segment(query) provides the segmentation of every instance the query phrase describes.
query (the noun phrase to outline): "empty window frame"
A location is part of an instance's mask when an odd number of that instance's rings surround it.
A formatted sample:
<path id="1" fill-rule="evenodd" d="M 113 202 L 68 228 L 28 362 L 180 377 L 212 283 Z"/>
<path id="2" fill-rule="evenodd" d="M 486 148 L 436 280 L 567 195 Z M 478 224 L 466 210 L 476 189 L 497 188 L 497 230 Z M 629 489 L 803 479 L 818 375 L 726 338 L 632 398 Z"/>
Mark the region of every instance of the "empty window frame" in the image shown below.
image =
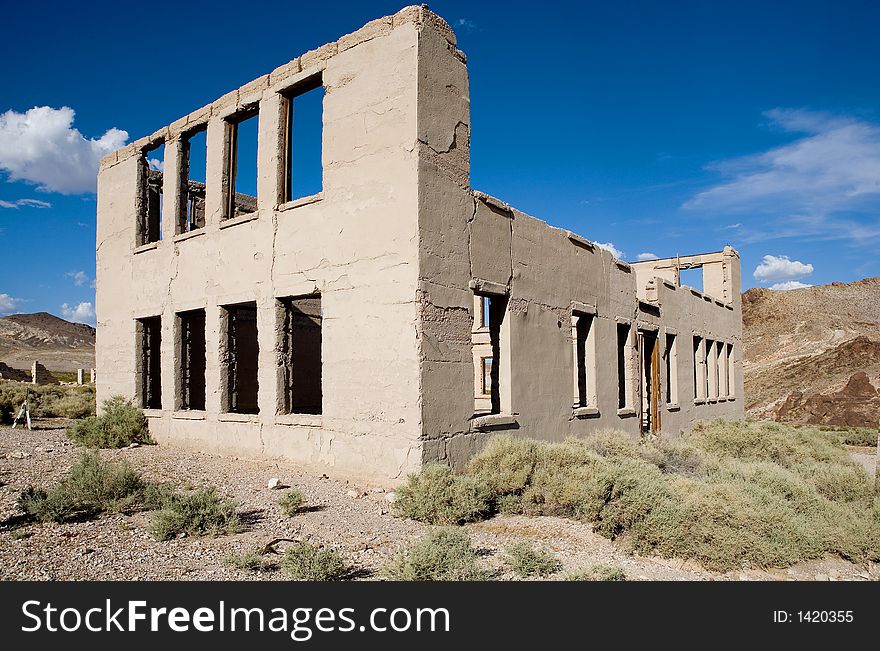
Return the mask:
<path id="1" fill-rule="evenodd" d="M 323 126 L 323 108 L 324 90 L 321 77 L 317 76 L 309 79 L 283 94 L 286 117 L 285 127 L 286 139 L 284 174 L 284 191 L 282 200 L 285 202 L 321 193 L 323 185 L 322 146 Z"/>
<path id="2" fill-rule="evenodd" d="M 677 338 L 675 334 L 667 333 L 665 341 L 665 360 L 666 382 L 666 393 L 665 397 L 667 405 L 678 405 L 679 401 L 678 394 L 678 389 Z"/>
<path id="3" fill-rule="evenodd" d="M 481 388 L 481 393 L 485 396 L 491 396 L 492 375 L 493 357 L 482 357 L 480 361 L 481 379 L 482 377 Z"/>
<path id="4" fill-rule="evenodd" d="M 177 362 L 177 389 L 176 410 L 205 410 L 206 384 L 205 378 L 206 366 L 205 309 L 199 309 L 176 314 L 176 339 L 175 350 Z"/>
<path id="5" fill-rule="evenodd" d="M 633 408 L 632 391 L 632 359 L 630 338 L 631 336 L 631 326 L 627 323 L 617 323 L 617 362 L 618 396 L 618 410 Z"/>
<path id="6" fill-rule="evenodd" d="M 693 366 L 694 374 L 694 398 L 698 401 L 704 401 L 706 397 L 707 382 L 706 375 L 705 341 L 701 336 L 695 335 L 693 338 L 693 356 L 694 362 Z"/>
<path id="7" fill-rule="evenodd" d="M 727 363 L 728 385 L 728 390 L 727 394 L 728 398 L 733 398 L 736 394 L 736 374 L 735 369 L 734 346 L 733 344 L 727 344 Z"/>
<path id="8" fill-rule="evenodd" d="M 224 412 L 248 414 L 259 414 L 258 397 L 258 369 L 259 351 L 257 327 L 257 310 L 255 302 L 221 307 L 221 402 Z"/>
<path id="9" fill-rule="evenodd" d="M 706 395 L 709 400 L 716 400 L 718 397 L 718 363 L 716 344 L 714 340 L 707 340 L 705 346 L 706 367 L 707 377 L 707 391 Z"/>
<path id="10" fill-rule="evenodd" d="M 598 399 L 597 399 L 594 320 L 594 315 L 577 312 L 572 313 L 572 334 L 574 371 L 574 408 L 597 407 Z"/>
<path id="11" fill-rule="evenodd" d="M 161 320 L 159 316 L 137 319 L 136 324 L 137 377 L 139 392 L 139 399 L 141 407 L 145 409 L 161 409 Z"/>
<path id="12" fill-rule="evenodd" d="M 164 176 L 165 146 L 163 142 L 142 151 L 138 167 L 139 187 L 137 242 L 139 246 L 161 241 L 162 235 L 163 183 Z"/>
<path id="13" fill-rule="evenodd" d="M 502 328 L 507 308 L 508 298 L 503 295 L 476 294 L 474 299 L 476 310 L 474 327 L 472 331 L 472 343 L 475 377 L 475 414 L 502 414 L 502 391 L 508 391 L 507 387 L 501 387 L 501 363 L 506 358 L 501 355 L 508 351 L 502 351 Z"/>
<path id="14" fill-rule="evenodd" d="M 718 388 L 719 398 L 727 398 L 729 394 L 729 381 L 727 347 L 726 343 L 720 341 L 717 343 L 718 355 Z"/>
<path id="15" fill-rule="evenodd" d="M 186 133 L 181 140 L 180 187 L 180 199 L 177 229 L 178 234 L 193 231 L 205 227 L 205 201 L 206 185 L 207 145 L 206 126 L 202 126 Z"/>
<path id="16" fill-rule="evenodd" d="M 255 212 L 257 208 L 257 170 L 258 132 L 259 120 L 258 109 L 256 106 L 225 119 L 226 135 L 226 154 L 224 166 L 224 199 L 225 205 L 224 220 Z"/>
<path id="17" fill-rule="evenodd" d="M 278 299 L 278 321 L 280 337 L 278 343 L 278 377 L 279 391 L 278 414 L 322 414 L 322 307 L 320 295 Z"/>

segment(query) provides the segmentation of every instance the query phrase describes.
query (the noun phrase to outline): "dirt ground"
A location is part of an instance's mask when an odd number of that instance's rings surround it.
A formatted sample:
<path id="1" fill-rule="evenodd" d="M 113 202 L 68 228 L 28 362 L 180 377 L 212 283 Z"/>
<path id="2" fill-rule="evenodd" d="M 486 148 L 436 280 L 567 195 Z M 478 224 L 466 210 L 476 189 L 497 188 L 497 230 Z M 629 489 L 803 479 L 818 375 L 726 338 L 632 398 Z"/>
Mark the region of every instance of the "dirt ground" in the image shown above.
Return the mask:
<path id="1" fill-rule="evenodd" d="M 388 494 L 381 488 L 335 480 L 285 462 L 249 460 L 159 446 L 144 446 L 136 448 L 101 452 L 105 458 L 125 458 L 148 479 L 172 482 L 180 487 L 212 485 L 238 502 L 245 527 L 241 533 L 213 538 L 181 538 L 158 543 L 146 531 L 149 513 L 101 516 L 97 520 L 65 524 L 31 524 L 18 529 L 0 525 L 0 580 L 88 579 L 101 580 L 285 580 L 281 570 L 256 573 L 231 568 L 224 563 L 226 556 L 262 550 L 268 542 L 281 537 L 334 545 L 357 568 L 362 579 L 377 579 L 382 566 L 400 549 L 422 537 L 427 526 L 392 516 Z M 467 527 L 486 567 L 497 569 L 498 580 L 515 579 L 504 567 L 504 549 L 522 538 L 550 548 L 565 566 L 552 580 L 599 563 L 620 567 L 630 580 L 880 580 L 880 564 L 864 567 L 833 558 L 767 571 L 748 569 L 722 574 L 706 571 L 693 562 L 630 555 L 621 542 L 613 542 L 594 533 L 588 524 L 552 517 L 499 516 Z M 42 422 L 34 432 L 0 426 L 0 521 L 17 514 L 16 498 L 27 485 L 48 488 L 57 483 L 80 453 L 64 436 L 64 422 Z M 284 485 L 298 487 L 306 496 L 306 509 L 292 518 L 285 517 L 275 502 L 283 491 L 266 487 L 271 478 L 279 478 Z"/>

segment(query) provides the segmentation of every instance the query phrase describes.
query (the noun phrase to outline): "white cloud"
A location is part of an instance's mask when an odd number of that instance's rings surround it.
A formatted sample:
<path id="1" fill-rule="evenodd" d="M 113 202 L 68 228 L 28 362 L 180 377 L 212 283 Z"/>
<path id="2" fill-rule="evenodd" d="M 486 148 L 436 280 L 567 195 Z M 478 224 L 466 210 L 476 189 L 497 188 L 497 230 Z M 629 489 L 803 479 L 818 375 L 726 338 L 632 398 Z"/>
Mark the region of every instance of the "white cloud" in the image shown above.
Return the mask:
<path id="1" fill-rule="evenodd" d="M 155 158 L 152 158 L 147 161 L 150 169 L 164 173 L 164 160 L 160 160 Z"/>
<path id="2" fill-rule="evenodd" d="M 82 271 L 65 272 L 65 276 L 71 278 L 75 286 L 83 286 L 88 280 L 88 276 Z"/>
<path id="3" fill-rule="evenodd" d="M 51 208 L 52 204 L 48 202 L 36 199 L 25 198 L 12 201 L 0 200 L 0 208 L 17 209 L 21 207 L 48 208 Z"/>
<path id="4" fill-rule="evenodd" d="M 785 281 L 787 282 L 776 283 L 770 287 L 771 290 L 784 291 L 788 291 L 792 290 L 805 288 L 812 287 L 813 285 L 800 282 L 801 281 Z"/>
<path id="5" fill-rule="evenodd" d="M 472 21 L 464 18 L 460 18 L 456 21 L 455 26 L 463 28 L 469 31 L 473 31 L 478 29 L 477 25 Z"/>
<path id="6" fill-rule="evenodd" d="M 0 115 L 0 169 L 7 172 L 11 181 L 21 180 L 37 185 L 39 190 L 67 194 L 96 192 L 96 175 L 101 157 L 125 144 L 128 133 L 112 127 L 97 139 L 86 138 L 72 126 L 75 113 L 70 107 L 55 108 L 44 106 L 32 108 L 23 113 L 10 110 Z"/>
<path id="7" fill-rule="evenodd" d="M 744 235 L 748 242 L 779 237 L 811 237 L 817 239 L 861 239 L 880 236 L 877 216 L 880 211 L 880 125 L 866 120 L 814 111 L 776 108 L 765 113 L 771 127 L 801 136 L 790 143 L 759 153 L 715 163 L 708 167 L 723 177 L 719 183 L 699 193 L 683 204 L 686 209 L 706 211 L 775 216 L 780 220 L 764 220 L 760 227 Z"/>
<path id="8" fill-rule="evenodd" d="M 764 255 L 761 263 L 754 270 L 753 275 L 757 280 L 766 281 L 776 280 L 780 281 L 797 279 L 812 273 L 814 269 L 813 265 L 808 263 L 792 260 L 787 256 Z"/>
<path id="9" fill-rule="evenodd" d="M 638 261 L 645 261 L 656 260 L 659 258 L 656 254 L 649 252 L 642 252 L 644 253 L 639 253 L 637 257 Z"/>
<path id="10" fill-rule="evenodd" d="M 0 293 L 0 315 L 9 314 L 15 312 L 22 301 L 22 299 L 15 298 L 5 293 Z"/>
<path id="11" fill-rule="evenodd" d="M 623 259 L 624 255 L 624 252 L 615 247 L 613 243 L 609 242 L 603 243 L 598 242 L 594 242 L 595 246 L 596 246 L 609 252 L 617 259 Z"/>
<path id="12" fill-rule="evenodd" d="M 92 324 L 95 322 L 95 311 L 92 302 L 81 302 L 72 308 L 66 303 L 62 304 L 61 309 L 63 317 L 68 321 Z"/>

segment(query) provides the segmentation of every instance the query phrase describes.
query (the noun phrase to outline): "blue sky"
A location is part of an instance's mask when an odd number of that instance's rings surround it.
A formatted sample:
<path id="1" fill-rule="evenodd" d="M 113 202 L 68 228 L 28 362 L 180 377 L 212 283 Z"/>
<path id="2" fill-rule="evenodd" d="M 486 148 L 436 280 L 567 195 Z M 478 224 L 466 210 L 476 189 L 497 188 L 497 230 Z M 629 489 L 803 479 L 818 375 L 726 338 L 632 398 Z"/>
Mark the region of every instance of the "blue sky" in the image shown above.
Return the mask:
<path id="1" fill-rule="evenodd" d="M 729 243 L 742 253 L 744 286 L 787 287 L 880 276 L 880 141 L 880 2 L 653 2 L 553 3 L 436 1 L 430 7 L 451 22 L 469 61 L 472 119 L 472 185 L 542 219 L 616 248 L 629 261 L 644 253 L 665 256 L 716 250 Z M 94 164 L 102 151 L 141 137 L 301 53 L 402 7 L 399 2 L 271 3 L 173 3 L 154 0 L 148 6 L 129 3 L 15 3 L 4 7 L 3 69 L 0 104 L 0 313 L 43 310 L 94 324 Z"/>

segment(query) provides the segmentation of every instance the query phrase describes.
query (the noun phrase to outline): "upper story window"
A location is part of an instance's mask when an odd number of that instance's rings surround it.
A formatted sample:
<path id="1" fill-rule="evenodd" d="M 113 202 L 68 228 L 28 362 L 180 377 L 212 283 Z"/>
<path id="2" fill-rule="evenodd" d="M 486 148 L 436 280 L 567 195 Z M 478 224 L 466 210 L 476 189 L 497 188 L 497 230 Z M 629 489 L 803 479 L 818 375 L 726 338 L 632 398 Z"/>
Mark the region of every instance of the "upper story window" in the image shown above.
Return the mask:
<path id="1" fill-rule="evenodd" d="M 285 132 L 286 145 L 284 159 L 284 184 L 283 203 L 322 192 L 323 182 L 322 147 L 323 127 L 323 108 L 324 90 L 320 75 L 308 79 L 284 94 L 286 113 Z"/>
<path id="2" fill-rule="evenodd" d="M 137 236 L 137 245 L 139 246 L 161 241 L 162 233 L 161 221 L 162 217 L 165 153 L 165 142 L 160 143 L 142 151 L 138 170 L 139 188 Z"/>
<path id="3" fill-rule="evenodd" d="M 258 126 L 259 122 L 258 107 L 255 106 L 226 119 L 226 155 L 224 169 L 224 209 L 223 219 L 228 219 L 255 212 L 257 208 L 257 170 Z"/>
<path id="4" fill-rule="evenodd" d="M 177 230 L 177 234 L 194 231 L 205 226 L 205 202 L 207 158 L 207 147 L 206 124 L 185 134 L 181 140 L 180 185 L 180 201 Z"/>

